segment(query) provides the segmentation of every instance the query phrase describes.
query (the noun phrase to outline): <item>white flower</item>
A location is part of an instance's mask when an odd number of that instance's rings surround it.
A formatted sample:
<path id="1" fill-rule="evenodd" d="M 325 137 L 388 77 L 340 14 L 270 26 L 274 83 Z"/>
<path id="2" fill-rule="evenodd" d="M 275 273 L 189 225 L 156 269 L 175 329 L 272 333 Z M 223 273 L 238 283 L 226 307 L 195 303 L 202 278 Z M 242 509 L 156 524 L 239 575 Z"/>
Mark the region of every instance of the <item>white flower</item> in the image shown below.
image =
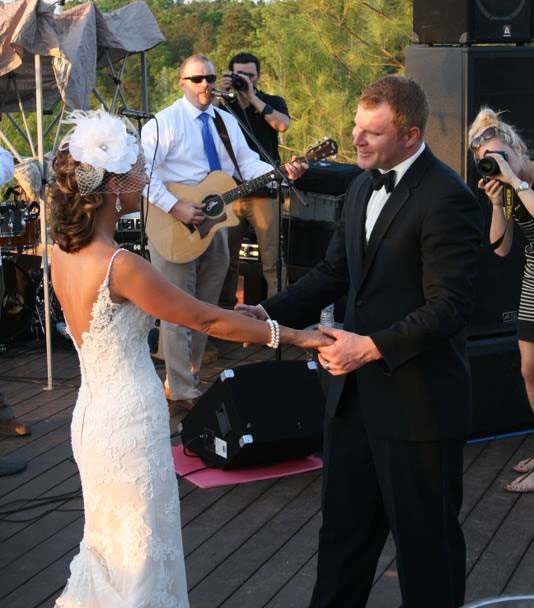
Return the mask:
<path id="1" fill-rule="evenodd" d="M 127 132 L 126 125 L 119 117 L 112 115 L 102 108 L 90 112 L 75 111 L 70 114 L 64 122 L 76 125 L 63 141 L 61 147 L 68 144 L 70 153 L 75 160 L 88 164 L 97 169 L 104 169 L 111 173 L 120 174 L 127 173 L 136 162 L 139 152 L 139 145 L 135 136 Z"/>

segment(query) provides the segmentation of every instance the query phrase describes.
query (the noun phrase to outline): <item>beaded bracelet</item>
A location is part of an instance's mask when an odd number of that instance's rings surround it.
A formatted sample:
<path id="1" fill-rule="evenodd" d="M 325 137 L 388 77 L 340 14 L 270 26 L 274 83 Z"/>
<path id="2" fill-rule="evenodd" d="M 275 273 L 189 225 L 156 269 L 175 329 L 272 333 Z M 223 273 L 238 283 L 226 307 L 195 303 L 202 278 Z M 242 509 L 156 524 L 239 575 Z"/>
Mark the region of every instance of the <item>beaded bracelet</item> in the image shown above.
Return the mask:
<path id="1" fill-rule="evenodd" d="M 278 349 L 280 342 L 280 328 L 278 322 L 269 318 L 265 321 L 269 324 L 271 336 L 271 339 L 267 346 L 274 349 Z"/>

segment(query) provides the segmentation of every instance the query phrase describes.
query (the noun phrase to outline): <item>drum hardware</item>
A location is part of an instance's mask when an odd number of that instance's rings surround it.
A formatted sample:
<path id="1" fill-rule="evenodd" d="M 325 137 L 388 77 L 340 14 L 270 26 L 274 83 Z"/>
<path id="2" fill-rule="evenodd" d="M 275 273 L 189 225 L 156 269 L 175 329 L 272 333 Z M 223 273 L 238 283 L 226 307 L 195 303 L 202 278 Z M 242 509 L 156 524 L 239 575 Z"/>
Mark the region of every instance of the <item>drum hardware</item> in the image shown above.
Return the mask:
<path id="1" fill-rule="evenodd" d="M 134 212 L 122 216 L 118 221 L 116 227 L 115 240 L 124 248 L 135 253 L 141 254 L 141 221 L 140 212 Z"/>
<path id="2" fill-rule="evenodd" d="M 42 274 L 42 270 L 35 269 L 32 273 L 33 282 L 37 287 L 35 293 L 35 301 L 34 314 L 31 320 L 31 334 L 37 339 L 45 336 L 45 316 L 44 293 L 44 280 Z M 49 282 L 49 304 L 51 325 L 56 335 L 67 340 L 70 345 L 71 342 L 70 337 L 61 307 L 56 297 L 53 288 Z"/>
<path id="3" fill-rule="evenodd" d="M 0 261 L 0 351 L 6 350 L 6 345 L 19 338 L 23 339 L 31 337 L 36 340 L 40 340 L 45 334 L 45 321 L 44 288 L 42 269 L 37 268 L 26 270 L 16 261 L 16 256 L 2 253 Z M 70 341 L 62 311 L 53 290 L 50 285 L 49 293 L 51 324 L 55 335 Z"/>
<path id="4" fill-rule="evenodd" d="M 34 311 L 35 299 L 33 284 L 28 273 L 18 264 L 8 257 L 1 256 L 1 264 L 0 291 L 1 295 L 0 308 L 0 342 L 10 341 L 29 331 L 31 319 Z"/>
<path id="5" fill-rule="evenodd" d="M 0 201 L 0 247 L 11 249 L 28 249 L 36 246 L 39 238 L 39 205 L 36 201 L 28 204 L 22 201 L 16 200 L 9 200 L 5 201 Z"/>

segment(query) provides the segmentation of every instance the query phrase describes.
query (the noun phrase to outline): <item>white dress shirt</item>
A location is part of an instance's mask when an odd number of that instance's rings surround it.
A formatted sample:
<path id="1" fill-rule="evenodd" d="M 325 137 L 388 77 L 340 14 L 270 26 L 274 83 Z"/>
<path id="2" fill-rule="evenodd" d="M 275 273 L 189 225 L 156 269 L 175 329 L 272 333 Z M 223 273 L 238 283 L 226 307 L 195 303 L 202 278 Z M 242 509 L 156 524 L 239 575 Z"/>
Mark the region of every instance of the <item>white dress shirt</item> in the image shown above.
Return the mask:
<path id="1" fill-rule="evenodd" d="M 156 151 L 150 189 L 150 201 L 168 213 L 178 199 L 165 188 L 166 181 L 193 185 L 201 182 L 210 172 L 201 132 L 202 122 L 198 117 L 203 111 L 193 105 L 184 97 L 155 115 L 159 125 L 159 143 L 156 150 L 158 136 L 155 119 L 148 121 L 142 129 L 142 141 L 146 163 L 147 174 L 150 175 L 152 160 Z M 225 111 L 219 111 L 227 129 L 237 162 L 244 180 L 249 180 L 260 176 L 273 169 L 270 165 L 260 160 L 258 154 L 250 149 L 235 118 Z M 212 119 L 210 127 L 223 171 L 234 177 L 235 171 L 234 165 L 226 150 Z M 216 110 L 211 105 L 204 111 L 213 117 Z"/>
<path id="2" fill-rule="evenodd" d="M 4 184 L 12 179 L 14 174 L 14 163 L 12 155 L 7 151 L 0 146 L 0 186 Z"/>
<path id="3" fill-rule="evenodd" d="M 383 185 L 381 189 L 373 191 L 367 205 L 367 212 L 365 226 L 366 242 L 368 242 L 373 229 L 379 216 L 388 200 L 390 196 Z M 426 147 L 423 142 L 414 154 L 391 169 L 396 172 L 395 183 L 395 188 L 402 178 L 409 168 L 422 153 Z M 385 173 L 386 171 L 379 169 L 380 173 Z"/>

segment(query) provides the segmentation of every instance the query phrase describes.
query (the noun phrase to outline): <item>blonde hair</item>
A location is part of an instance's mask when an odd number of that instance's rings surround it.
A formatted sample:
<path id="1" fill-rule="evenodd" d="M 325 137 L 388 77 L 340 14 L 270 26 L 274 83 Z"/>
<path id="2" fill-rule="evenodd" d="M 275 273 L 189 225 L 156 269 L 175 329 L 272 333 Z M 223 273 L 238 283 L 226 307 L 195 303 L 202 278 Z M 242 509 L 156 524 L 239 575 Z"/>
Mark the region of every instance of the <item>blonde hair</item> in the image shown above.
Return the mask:
<path id="1" fill-rule="evenodd" d="M 474 139 L 481 134 L 485 130 L 490 127 L 494 127 L 498 130 L 497 137 L 512 148 L 521 155 L 528 158 L 528 148 L 516 129 L 511 125 L 499 119 L 502 112 L 496 112 L 490 108 L 484 105 L 480 110 L 470 127 L 468 133 L 468 144 L 470 148 Z"/>

